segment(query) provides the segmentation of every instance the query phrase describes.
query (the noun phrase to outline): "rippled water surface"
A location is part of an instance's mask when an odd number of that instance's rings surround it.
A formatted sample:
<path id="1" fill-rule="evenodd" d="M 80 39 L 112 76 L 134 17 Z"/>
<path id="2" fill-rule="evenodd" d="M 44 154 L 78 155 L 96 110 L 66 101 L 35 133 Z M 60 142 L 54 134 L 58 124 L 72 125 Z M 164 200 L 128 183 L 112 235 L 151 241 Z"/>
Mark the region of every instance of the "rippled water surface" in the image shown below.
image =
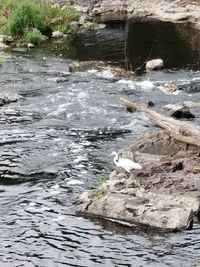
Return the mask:
<path id="1" fill-rule="evenodd" d="M 166 234 L 139 231 L 138 229 L 128 229 L 108 223 L 103 223 L 80 217 L 75 214 L 74 202 L 79 194 L 85 190 L 94 187 L 99 179 L 108 175 L 114 166 L 108 155 L 112 150 L 120 148 L 132 139 L 147 131 L 154 129 L 145 116 L 137 113 L 127 113 L 118 103 L 118 96 L 125 96 L 135 101 L 145 104 L 150 100 L 154 102 L 156 109 L 160 109 L 163 105 L 181 100 L 200 100 L 200 72 L 196 70 L 171 70 L 167 69 L 151 74 L 146 74 L 136 77 L 132 80 L 118 79 L 106 72 L 101 73 L 85 72 L 68 75 L 68 67 L 71 60 L 59 53 L 46 49 L 45 51 L 35 50 L 25 53 L 5 53 L 6 60 L 0 70 L 0 79 L 1 91 L 13 91 L 21 94 L 25 98 L 17 102 L 2 107 L 0 121 L 0 212 L 1 216 L 0 225 L 0 266 L 80 266 L 93 267 L 104 266 L 108 267 L 117 266 L 191 266 L 199 262 L 200 256 L 199 246 L 200 240 L 200 229 L 197 223 L 193 230 L 182 233 Z M 169 82 L 184 86 L 184 90 L 177 96 L 165 95 L 158 87 Z M 150 88 L 141 82 L 151 80 L 153 86 Z M 54 82 L 57 77 L 67 78 L 60 83 Z M 199 124 L 199 111 L 196 111 L 195 123 Z"/>

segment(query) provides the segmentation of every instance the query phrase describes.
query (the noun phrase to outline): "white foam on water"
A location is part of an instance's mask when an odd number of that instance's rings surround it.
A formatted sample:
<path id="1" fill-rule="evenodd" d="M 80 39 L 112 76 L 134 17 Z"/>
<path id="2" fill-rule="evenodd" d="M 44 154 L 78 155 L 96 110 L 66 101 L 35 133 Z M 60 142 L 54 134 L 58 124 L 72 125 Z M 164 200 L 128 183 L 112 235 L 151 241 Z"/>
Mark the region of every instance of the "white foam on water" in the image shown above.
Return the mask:
<path id="1" fill-rule="evenodd" d="M 101 72 L 97 72 L 96 74 L 97 76 L 105 78 L 113 78 L 114 76 L 114 75 L 111 71 L 107 70 Z"/>
<path id="2" fill-rule="evenodd" d="M 95 69 L 91 69 L 87 71 L 89 72 L 87 73 L 92 73 L 90 74 L 96 73 L 99 71 Z"/>
<path id="3" fill-rule="evenodd" d="M 140 87 L 142 88 L 140 89 L 146 90 L 150 90 L 154 88 L 155 87 L 153 83 L 151 81 L 147 80 L 139 82 L 136 83 L 136 85 Z"/>
<path id="4" fill-rule="evenodd" d="M 84 182 L 79 180 L 73 179 L 71 180 L 70 180 L 66 183 L 69 185 L 83 185 L 84 183 Z"/>
<path id="5" fill-rule="evenodd" d="M 54 222 L 65 220 L 66 218 L 66 216 L 60 215 L 57 217 L 52 219 L 52 221 L 56 221 Z"/>

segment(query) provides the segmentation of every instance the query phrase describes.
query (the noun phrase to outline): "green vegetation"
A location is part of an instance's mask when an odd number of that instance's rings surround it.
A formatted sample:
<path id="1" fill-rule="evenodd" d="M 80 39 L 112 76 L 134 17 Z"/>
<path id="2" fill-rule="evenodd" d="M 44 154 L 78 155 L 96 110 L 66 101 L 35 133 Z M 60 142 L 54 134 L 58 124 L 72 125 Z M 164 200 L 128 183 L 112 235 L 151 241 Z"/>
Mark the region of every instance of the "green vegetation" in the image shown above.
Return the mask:
<path id="1" fill-rule="evenodd" d="M 104 184 L 108 179 L 107 177 L 100 177 L 97 182 L 97 185 L 100 186 Z"/>
<path id="2" fill-rule="evenodd" d="M 24 36 L 25 32 L 30 31 L 34 30 L 32 29 L 37 29 L 38 31 L 43 32 L 46 26 L 40 9 L 39 6 L 34 3 L 27 3 L 25 2 L 22 4 L 14 11 L 13 12 L 8 20 L 8 23 L 6 29 L 8 33 L 12 36 L 20 36 L 20 37 Z"/>
<path id="3" fill-rule="evenodd" d="M 96 198 L 100 198 L 104 195 L 105 195 L 107 191 L 105 187 L 104 188 L 104 183 L 106 182 L 108 178 L 106 177 L 101 177 L 97 182 L 97 187 L 91 190 L 91 196 Z"/>
<path id="4" fill-rule="evenodd" d="M 28 43 L 32 43 L 33 45 L 37 45 L 41 43 L 42 37 L 42 35 L 40 31 L 38 30 L 31 30 L 33 31 L 29 31 L 25 32 L 24 37 L 25 41 Z"/>
<path id="5" fill-rule="evenodd" d="M 91 191 L 91 196 L 99 199 L 100 198 L 105 195 L 107 191 L 105 191 L 107 190 L 101 187 L 98 187 L 92 190 Z"/>
<path id="6" fill-rule="evenodd" d="M 79 20 L 80 16 L 80 12 L 77 11 L 67 6 L 67 5 L 63 8 L 57 5 L 53 5 L 50 0 L 0 0 L 0 30 L 4 32 L 6 35 L 10 35 L 16 39 L 21 39 L 34 44 L 39 44 L 41 41 L 42 35 L 46 35 L 55 30 L 57 30 L 70 34 L 74 32 L 70 24 L 73 21 Z"/>
<path id="7" fill-rule="evenodd" d="M 3 64 L 4 60 L 4 58 L 0 56 L 0 66 Z"/>

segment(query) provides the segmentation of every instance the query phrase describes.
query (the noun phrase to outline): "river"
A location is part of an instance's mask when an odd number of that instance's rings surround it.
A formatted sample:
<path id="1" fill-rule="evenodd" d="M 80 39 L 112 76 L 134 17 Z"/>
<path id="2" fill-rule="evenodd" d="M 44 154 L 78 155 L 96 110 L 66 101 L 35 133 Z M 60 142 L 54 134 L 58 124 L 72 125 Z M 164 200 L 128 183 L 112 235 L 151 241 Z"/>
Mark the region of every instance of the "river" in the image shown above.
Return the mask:
<path id="1" fill-rule="evenodd" d="M 199 67 L 200 51 L 196 45 L 189 47 L 175 34 L 170 25 L 164 23 L 158 30 L 154 23 L 127 25 L 118 25 L 102 31 L 92 32 L 78 37 L 69 49 L 58 41 L 47 43 L 26 53 L 18 52 L 4 52 L 5 61 L 0 68 L 0 82 L 2 91 L 12 91 L 21 94 L 25 99 L 2 107 L 0 122 L 0 215 L 0 263 L 0 267 L 35 266 L 41 267 L 68 266 L 104 267 L 133 266 L 164 266 L 196 266 L 200 260 L 199 244 L 200 240 L 200 226 L 196 222 L 193 230 L 180 233 L 161 233 L 137 229 L 131 229 L 107 222 L 98 221 L 76 215 L 74 203 L 80 193 L 95 186 L 101 177 L 107 177 L 114 168 L 113 161 L 107 156 L 111 151 L 119 149 L 130 141 L 146 132 L 156 129 L 143 114 L 127 113 L 118 103 L 119 96 L 125 96 L 130 99 L 145 104 L 149 101 L 153 101 L 156 109 L 165 112 L 162 108 L 165 104 L 177 102 L 181 100 L 200 101 L 200 72 Z M 81 72 L 68 75 L 68 65 L 76 59 L 106 59 L 122 65 L 124 61 L 124 35 L 127 40 L 127 48 L 128 58 L 133 68 L 138 68 L 149 55 L 162 57 L 167 65 L 162 71 L 147 73 L 141 71 L 131 80 L 115 78 L 108 72 L 99 73 L 92 71 Z M 179 95 L 167 95 L 157 88 L 166 83 L 173 83 L 183 87 Z M 200 113 L 198 110 L 194 122 L 199 124 Z M 144 81 L 151 81 L 153 88 L 146 87 Z M 67 78 L 58 83 L 54 80 L 58 77 Z M 152 39 L 152 33 L 156 33 L 157 37 Z M 144 42 L 144 36 L 148 37 Z"/>

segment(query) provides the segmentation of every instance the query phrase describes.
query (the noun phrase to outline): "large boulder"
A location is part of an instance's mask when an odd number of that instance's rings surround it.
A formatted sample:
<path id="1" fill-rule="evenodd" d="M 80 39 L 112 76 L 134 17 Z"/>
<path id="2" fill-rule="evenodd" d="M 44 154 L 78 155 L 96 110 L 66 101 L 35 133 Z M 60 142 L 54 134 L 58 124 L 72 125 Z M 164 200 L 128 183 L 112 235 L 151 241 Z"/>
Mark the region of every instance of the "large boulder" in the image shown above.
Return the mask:
<path id="1" fill-rule="evenodd" d="M 110 220 L 114 220 L 131 224 L 173 231 L 181 230 L 191 228 L 193 224 L 193 215 L 199 217 L 200 201 L 200 155 L 198 147 L 180 142 L 170 137 L 166 131 L 162 131 L 158 133 L 148 134 L 131 143 L 124 149 L 120 151 L 122 157 L 133 159 L 142 164 L 142 170 L 132 171 L 130 175 L 120 168 L 112 172 L 107 181 L 92 191 L 84 192 L 77 201 L 77 212 Z"/>

